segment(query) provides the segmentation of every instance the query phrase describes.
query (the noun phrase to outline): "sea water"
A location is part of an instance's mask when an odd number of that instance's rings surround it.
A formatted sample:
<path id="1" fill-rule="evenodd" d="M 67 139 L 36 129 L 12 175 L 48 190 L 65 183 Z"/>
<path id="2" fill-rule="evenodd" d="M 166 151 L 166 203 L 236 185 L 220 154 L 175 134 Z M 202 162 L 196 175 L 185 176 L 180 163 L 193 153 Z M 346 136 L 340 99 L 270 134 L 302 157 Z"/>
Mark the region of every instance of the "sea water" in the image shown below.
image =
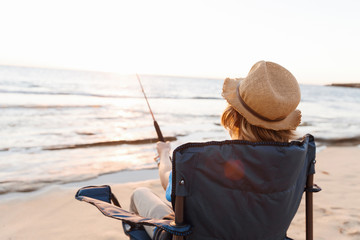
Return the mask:
<path id="1" fill-rule="evenodd" d="M 108 73 L 4 66 L 0 67 L 0 193 L 19 191 L 32 191 L 53 183 L 65 183 L 94 178 L 103 174 L 132 169 L 144 169 L 156 167 L 153 160 L 156 153 L 154 142 L 156 137 L 152 118 L 140 87 L 135 75 L 123 75 Z M 229 139 L 228 134 L 220 124 L 220 116 L 227 103 L 221 96 L 223 79 L 144 75 L 141 79 L 151 107 L 156 119 L 160 126 L 164 136 L 178 138 L 171 143 L 173 148 L 188 141 L 204 141 Z M 307 85 L 301 85 L 302 99 L 299 108 L 302 112 L 302 123 L 298 130 L 299 135 L 310 133 L 321 139 L 329 139 L 352 138 L 360 136 L 360 89 Z M 144 144 L 132 144 L 137 140 L 143 140 Z"/>

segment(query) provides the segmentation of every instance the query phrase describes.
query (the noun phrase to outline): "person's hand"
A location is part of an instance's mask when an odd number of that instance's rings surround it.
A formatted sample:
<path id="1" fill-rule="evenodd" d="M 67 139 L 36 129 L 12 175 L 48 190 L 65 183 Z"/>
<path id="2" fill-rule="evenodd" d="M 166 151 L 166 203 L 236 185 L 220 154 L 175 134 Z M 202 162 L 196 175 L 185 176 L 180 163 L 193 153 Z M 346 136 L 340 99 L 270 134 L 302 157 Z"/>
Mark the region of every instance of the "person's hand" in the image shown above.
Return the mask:
<path id="1" fill-rule="evenodd" d="M 169 155 L 171 148 L 170 143 L 169 141 L 165 142 L 159 142 L 161 141 L 157 142 L 156 147 L 157 151 L 159 156 L 161 156 L 166 153 L 168 155 Z"/>
<path id="2" fill-rule="evenodd" d="M 157 164 L 159 167 L 161 160 L 161 159 L 168 158 L 170 153 L 171 148 L 170 143 L 171 142 L 159 142 L 161 141 L 157 142 L 156 147 L 158 153 L 157 156 L 155 156 L 154 160 Z"/>

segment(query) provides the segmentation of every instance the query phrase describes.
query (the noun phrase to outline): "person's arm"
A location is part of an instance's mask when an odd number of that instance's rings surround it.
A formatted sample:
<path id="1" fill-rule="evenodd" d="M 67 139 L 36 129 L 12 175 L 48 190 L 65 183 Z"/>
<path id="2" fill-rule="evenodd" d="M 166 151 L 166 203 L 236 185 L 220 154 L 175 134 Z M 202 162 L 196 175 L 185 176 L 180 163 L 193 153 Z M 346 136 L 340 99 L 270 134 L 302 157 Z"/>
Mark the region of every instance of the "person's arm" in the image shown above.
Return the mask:
<path id="1" fill-rule="evenodd" d="M 170 172 L 172 169 L 172 164 L 169 157 L 171 148 L 169 142 L 157 142 L 157 146 L 156 147 L 160 158 L 159 171 L 159 175 L 162 186 L 164 189 L 165 190 L 166 190 L 168 183 L 169 176 Z"/>

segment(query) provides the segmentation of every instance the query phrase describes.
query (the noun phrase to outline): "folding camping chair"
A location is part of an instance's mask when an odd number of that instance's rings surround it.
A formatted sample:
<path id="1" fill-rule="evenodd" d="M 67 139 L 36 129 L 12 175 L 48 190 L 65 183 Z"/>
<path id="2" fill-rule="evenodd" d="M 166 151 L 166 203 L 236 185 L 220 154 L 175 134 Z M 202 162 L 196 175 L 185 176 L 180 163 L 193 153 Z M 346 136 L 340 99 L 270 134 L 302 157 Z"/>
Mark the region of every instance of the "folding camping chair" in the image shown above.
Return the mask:
<path id="1" fill-rule="evenodd" d="M 172 205 L 175 213 L 175 221 L 170 220 L 143 218 L 111 204 L 111 197 L 116 205 L 116 201 L 108 186 L 83 188 L 78 191 L 75 198 L 95 205 L 103 214 L 123 221 L 125 233 L 129 235 L 130 239 L 150 239 L 142 229 L 141 225 L 155 226 L 171 234 L 174 239 L 193 239 L 197 240 L 222 239 L 254 239 L 282 240 L 289 239 L 286 235 L 287 230 L 298 209 L 304 191 L 306 191 L 306 240 L 313 240 L 312 205 L 312 193 L 322 190 L 313 183 L 313 175 L 315 171 L 315 144 L 313 136 L 307 134 L 302 140 L 289 143 L 267 142 L 255 143 L 237 140 L 200 143 L 187 143 L 175 149 L 173 153 Z M 156 235 L 153 239 L 162 239 Z"/>

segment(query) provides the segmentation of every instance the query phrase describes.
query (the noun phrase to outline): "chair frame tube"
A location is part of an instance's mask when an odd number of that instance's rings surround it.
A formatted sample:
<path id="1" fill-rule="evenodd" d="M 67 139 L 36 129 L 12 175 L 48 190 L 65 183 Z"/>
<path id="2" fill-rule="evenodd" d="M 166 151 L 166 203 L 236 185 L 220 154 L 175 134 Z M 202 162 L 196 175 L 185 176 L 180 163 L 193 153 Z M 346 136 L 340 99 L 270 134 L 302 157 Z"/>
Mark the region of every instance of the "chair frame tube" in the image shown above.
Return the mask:
<path id="1" fill-rule="evenodd" d="M 311 191 L 306 191 L 306 201 L 305 205 L 306 211 L 306 240 L 313 240 L 313 192 Z M 313 185 L 314 180 L 314 176 L 313 174 L 309 174 L 307 178 L 306 189 L 312 189 L 314 184 Z"/>

